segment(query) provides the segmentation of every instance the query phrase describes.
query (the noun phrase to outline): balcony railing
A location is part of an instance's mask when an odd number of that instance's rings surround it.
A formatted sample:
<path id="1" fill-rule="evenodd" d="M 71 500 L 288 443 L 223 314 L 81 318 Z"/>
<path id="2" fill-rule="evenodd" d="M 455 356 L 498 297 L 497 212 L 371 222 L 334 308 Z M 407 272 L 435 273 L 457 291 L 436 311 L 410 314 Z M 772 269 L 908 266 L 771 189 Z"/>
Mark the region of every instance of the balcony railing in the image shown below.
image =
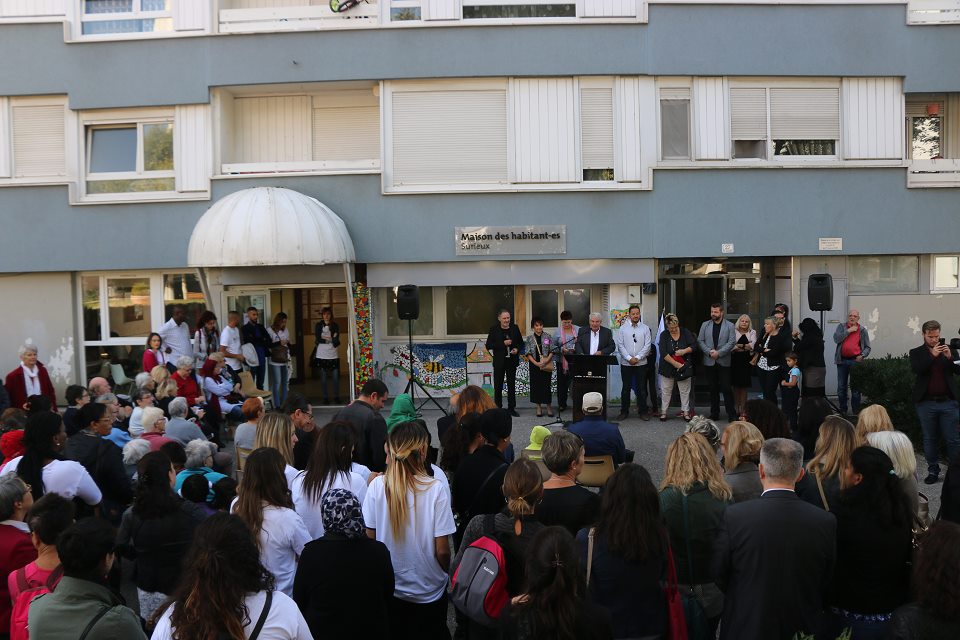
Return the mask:
<path id="1" fill-rule="evenodd" d="M 909 0 L 907 10 L 907 23 L 920 25 L 960 23 L 960 0 Z"/>
<path id="2" fill-rule="evenodd" d="M 908 188 L 960 187 L 960 159 L 942 159 L 918 160 L 912 160 L 908 166 L 907 183 Z"/>
<path id="3" fill-rule="evenodd" d="M 375 0 L 357 5 L 344 12 L 338 13 L 331 10 L 328 3 L 296 6 L 277 6 L 265 8 L 230 8 L 228 7 L 248 4 L 241 1 L 225 2 L 219 13 L 219 32 L 224 33 L 307 30 L 368 27 L 379 25 L 379 5 Z"/>

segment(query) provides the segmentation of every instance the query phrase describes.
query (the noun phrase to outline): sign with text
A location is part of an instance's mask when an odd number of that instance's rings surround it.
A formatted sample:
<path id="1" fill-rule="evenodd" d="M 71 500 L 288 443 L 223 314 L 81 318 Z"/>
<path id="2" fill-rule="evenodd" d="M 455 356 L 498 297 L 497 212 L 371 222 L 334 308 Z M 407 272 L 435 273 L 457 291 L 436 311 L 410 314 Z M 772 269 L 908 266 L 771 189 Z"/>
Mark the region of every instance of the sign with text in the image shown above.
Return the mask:
<path id="1" fill-rule="evenodd" d="M 505 227 L 455 227 L 456 255 L 533 255 L 566 254 L 566 225 L 544 225 L 539 226 Z"/>

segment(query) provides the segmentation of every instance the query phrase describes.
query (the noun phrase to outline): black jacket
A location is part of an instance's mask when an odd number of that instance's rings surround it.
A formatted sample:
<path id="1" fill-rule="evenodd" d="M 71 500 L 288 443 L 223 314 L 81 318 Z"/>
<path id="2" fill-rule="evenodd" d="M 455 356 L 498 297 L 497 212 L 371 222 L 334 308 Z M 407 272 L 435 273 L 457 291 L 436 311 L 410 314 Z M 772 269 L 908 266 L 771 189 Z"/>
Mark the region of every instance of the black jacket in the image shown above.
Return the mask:
<path id="1" fill-rule="evenodd" d="M 497 324 L 490 328 L 485 344 L 486 349 L 491 353 L 494 366 L 500 366 L 505 363 L 516 366 L 519 362 L 519 357 L 524 351 L 524 344 L 523 337 L 517 325 L 512 323 L 507 331 Z M 517 354 L 509 356 L 508 351 L 515 348 L 518 350 Z M 512 342 L 509 348 L 503 342 L 508 339 Z"/>
<path id="2" fill-rule="evenodd" d="M 89 432 L 80 431 L 66 440 L 65 457 L 83 465 L 102 492 L 103 498 L 101 509 L 104 518 L 117 525 L 124 510 L 131 503 L 133 491 L 123 463 L 122 450 L 112 442 Z"/>
<path id="3" fill-rule="evenodd" d="M 388 616 L 388 606 L 394 593 L 395 581 L 390 552 L 382 542 L 366 538 L 352 540 L 329 532 L 321 538 L 306 544 L 300 558 L 293 586 L 293 597 L 315 638 L 389 638 L 391 625 Z"/>
<path id="4" fill-rule="evenodd" d="M 673 357 L 674 353 L 673 341 L 669 331 L 665 330 L 660 334 L 659 345 L 659 367 L 658 372 L 661 376 L 674 378 L 676 374 L 676 368 L 671 364 L 664 360 L 667 355 Z M 688 347 L 693 347 L 693 352 L 679 357 L 682 357 L 686 363 L 694 363 L 696 359 L 696 354 L 698 347 L 696 337 L 688 330 L 681 327 L 679 340 L 677 342 L 677 350 L 684 349 Z"/>
<path id="5" fill-rule="evenodd" d="M 242 326 L 241 331 L 242 343 L 249 343 L 254 345 L 259 353 L 266 353 L 269 349 L 272 343 L 265 327 L 258 323 L 248 322 Z"/>
<path id="6" fill-rule="evenodd" d="M 768 342 L 764 343 L 766 335 L 759 336 L 755 344 L 754 352 L 766 357 L 768 365 L 772 367 L 786 365 L 785 358 L 786 353 L 792 349 L 792 337 L 783 326 L 776 335 L 770 337 Z M 764 353 L 765 348 L 769 349 L 769 352 Z"/>
<path id="7" fill-rule="evenodd" d="M 473 453 L 462 459 L 451 484 L 453 510 L 461 517 L 457 540 L 472 517 L 482 514 L 495 514 L 503 509 L 505 502 L 502 491 L 503 479 L 508 466 L 506 459 L 496 447 L 488 445 L 482 445 Z"/>
<path id="8" fill-rule="evenodd" d="M 609 328 L 601 326 L 598 332 L 599 334 L 598 349 L 602 355 L 612 355 L 616 349 L 612 331 Z M 575 346 L 575 354 L 593 355 L 590 351 L 590 341 L 591 328 L 588 326 L 579 329 Z"/>
<path id="9" fill-rule="evenodd" d="M 158 592 L 170 595 L 175 587 L 180 576 L 182 562 L 192 542 L 196 526 L 206 517 L 199 505 L 178 499 L 180 508 L 161 517 L 142 519 L 133 512 L 133 506 L 124 511 L 117 537 L 117 549 L 123 556 L 135 559 L 137 587 L 145 591 Z"/>
<path id="10" fill-rule="evenodd" d="M 909 357 L 912 370 L 916 375 L 916 379 L 912 398 L 915 403 L 923 400 L 926 394 L 934 360 L 925 344 L 910 350 Z M 951 348 L 950 361 L 945 370 L 945 376 L 950 395 L 954 399 L 958 399 L 957 386 L 954 377 L 960 371 L 960 367 L 952 363 L 958 359 L 957 353 Z"/>
<path id="11" fill-rule="evenodd" d="M 386 466 L 386 455 L 384 451 L 384 443 L 386 442 L 387 428 L 386 422 L 380 413 L 374 410 L 372 406 L 360 400 L 356 400 L 335 414 L 334 420 L 342 420 L 350 423 L 354 430 L 357 440 L 354 456 L 355 461 L 376 472 L 382 472 Z"/>
<path id="12" fill-rule="evenodd" d="M 335 347 L 340 347 L 340 330 L 338 324 L 332 321 L 327 325 L 322 319 L 315 324 L 314 328 L 315 344 L 313 352 L 314 354 L 316 351 L 316 345 L 328 342 L 321 337 L 323 328 L 329 326 L 332 338 L 329 342 Z"/>
<path id="13" fill-rule="evenodd" d="M 757 499 L 731 505 L 726 509 L 714 547 L 713 568 L 716 581 L 725 595 L 721 639 L 750 638 L 769 640 L 789 640 L 799 631 L 810 633 L 819 631 L 823 622 L 823 597 L 830 584 L 836 559 L 836 521 L 834 516 L 803 501 L 790 491 L 771 491 Z"/>
<path id="14" fill-rule="evenodd" d="M 814 332 L 805 332 L 799 339 L 795 339 L 793 348 L 798 357 L 798 367 L 803 370 L 809 367 L 825 367 L 824 349 L 825 343 L 822 334 L 819 335 Z"/>

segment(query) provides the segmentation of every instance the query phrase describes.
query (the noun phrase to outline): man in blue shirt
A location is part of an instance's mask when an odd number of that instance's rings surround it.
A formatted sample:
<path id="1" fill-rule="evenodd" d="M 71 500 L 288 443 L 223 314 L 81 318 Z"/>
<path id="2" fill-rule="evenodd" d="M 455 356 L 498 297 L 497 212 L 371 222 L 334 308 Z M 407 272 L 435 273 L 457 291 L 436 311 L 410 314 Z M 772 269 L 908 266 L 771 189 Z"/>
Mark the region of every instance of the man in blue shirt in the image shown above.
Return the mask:
<path id="1" fill-rule="evenodd" d="M 627 461 L 628 454 L 621 434 L 617 426 L 604 420 L 601 414 L 603 410 L 603 395 L 597 392 L 590 392 L 583 395 L 582 404 L 584 418 L 570 426 L 569 431 L 579 436 L 583 442 L 586 456 L 594 456 L 611 455 L 615 465 L 620 465 Z M 629 452 L 631 458 L 633 452 Z"/>

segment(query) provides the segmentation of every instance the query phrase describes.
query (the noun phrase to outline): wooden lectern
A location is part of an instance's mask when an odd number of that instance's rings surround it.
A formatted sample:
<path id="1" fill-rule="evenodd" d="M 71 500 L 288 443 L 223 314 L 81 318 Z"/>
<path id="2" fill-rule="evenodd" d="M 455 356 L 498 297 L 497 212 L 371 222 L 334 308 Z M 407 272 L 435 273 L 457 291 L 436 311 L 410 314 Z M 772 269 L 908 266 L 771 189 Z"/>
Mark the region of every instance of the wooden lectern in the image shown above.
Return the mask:
<path id="1" fill-rule="evenodd" d="M 583 395 L 590 392 L 599 392 L 604 398 L 602 415 L 606 420 L 609 401 L 607 390 L 607 367 L 618 363 L 617 357 L 613 356 L 569 354 L 565 355 L 572 377 L 572 395 L 573 417 L 574 423 L 583 419 L 582 402 Z"/>

